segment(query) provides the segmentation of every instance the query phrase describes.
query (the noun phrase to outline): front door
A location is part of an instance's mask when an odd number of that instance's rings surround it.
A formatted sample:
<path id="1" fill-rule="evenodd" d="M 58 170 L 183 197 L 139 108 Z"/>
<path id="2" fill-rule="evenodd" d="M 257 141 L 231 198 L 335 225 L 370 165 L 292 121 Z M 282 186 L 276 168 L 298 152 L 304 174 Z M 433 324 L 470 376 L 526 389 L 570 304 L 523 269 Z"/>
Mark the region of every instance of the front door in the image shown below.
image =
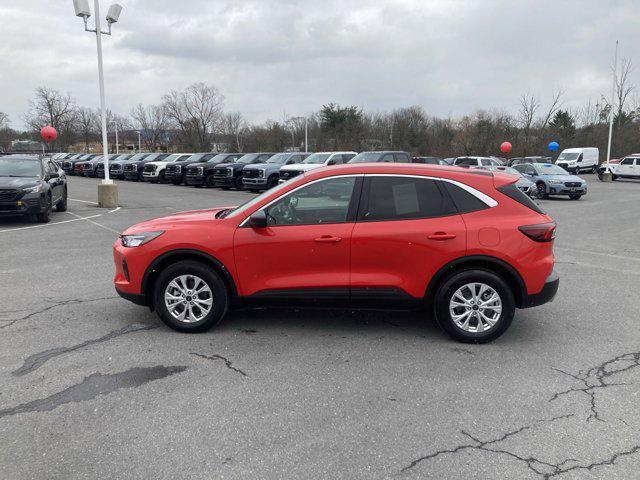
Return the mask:
<path id="1" fill-rule="evenodd" d="M 236 231 L 234 239 L 234 252 L 241 296 L 256 299 L 272 299 L 281 298 L 312 301 L 316 303 L 326 300 L 332 302 L 337 298 L 346 301 L 348 297 L 351 238 L 356 213 L 355 200 L 359 194 L 361 176 L 340 176 L 320 180 L 303 186 L 286 194 L 264 207 L 268 224 L 266 228 L 252 228 L 246 220 Z"/>
<path id="2" fill-rule="evenodd" d="M 466 248 L 466 230 L 463 220 L 451 202 L 439 180 L 401 175 L 366 175 L 357 220 L 352 236 L 351 275 L 351 297 L 354 304 L 373 305 L 378 302 L 386 303 L 395 300 L 415 300 L 423 297 L 430 280 L 437 271 L 451 260 L 464 256 Z"/>

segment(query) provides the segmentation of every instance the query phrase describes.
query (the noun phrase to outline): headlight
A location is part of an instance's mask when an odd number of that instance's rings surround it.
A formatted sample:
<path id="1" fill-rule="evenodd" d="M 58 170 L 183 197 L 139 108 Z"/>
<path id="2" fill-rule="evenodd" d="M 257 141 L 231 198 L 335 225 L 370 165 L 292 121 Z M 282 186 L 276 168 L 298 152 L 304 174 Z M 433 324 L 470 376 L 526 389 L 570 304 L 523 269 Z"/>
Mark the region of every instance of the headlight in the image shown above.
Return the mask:
<path id="1" fill-rule="evenodd" d="M 41 191 L 43 186 L 42 183 L 40 183 L 36 185 L 35 186 L 23 188 L 23 192 L 26 193 L 37 193 Z"/>
<path id="2" fill-rule="evenodd" d="M 164 231 L 157 231 L 153 232 L 145 232 L 136 234 L 126 235 L 120 235 L 122 245 L 125 247 L 135 247 L 143 245 L 149 242 L 164 233 Z"/>
<path id="3" fill-rule="evenodd" d="M 549 179 L 548 182 L 550 184 L 560 184 L 564 183 L 563 181 L 556 179 Z"/>

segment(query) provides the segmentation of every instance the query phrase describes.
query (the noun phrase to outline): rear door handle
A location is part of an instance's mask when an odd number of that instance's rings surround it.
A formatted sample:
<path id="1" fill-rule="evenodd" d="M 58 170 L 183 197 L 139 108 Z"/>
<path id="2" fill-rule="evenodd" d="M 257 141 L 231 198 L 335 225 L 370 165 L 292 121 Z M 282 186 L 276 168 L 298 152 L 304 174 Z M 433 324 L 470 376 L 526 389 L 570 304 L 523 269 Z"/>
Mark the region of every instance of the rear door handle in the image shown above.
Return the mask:
<path id="1" fill-rule="evenodd" d="M 453 234 L 448 234 L 444 232 L 437 232 L 428 236 L 428 239 L 433 240 L 439 241 L 455 239 L 457 235 Z"/>
<path id="2" fill-rule="evenodd" d="M 322 243 L 336 243 L 341 241 L 341 237 L 337 237 L 329 235 L 323 235 L 323 236 L 316 238 L 315 237 L 315 242 Z"/>

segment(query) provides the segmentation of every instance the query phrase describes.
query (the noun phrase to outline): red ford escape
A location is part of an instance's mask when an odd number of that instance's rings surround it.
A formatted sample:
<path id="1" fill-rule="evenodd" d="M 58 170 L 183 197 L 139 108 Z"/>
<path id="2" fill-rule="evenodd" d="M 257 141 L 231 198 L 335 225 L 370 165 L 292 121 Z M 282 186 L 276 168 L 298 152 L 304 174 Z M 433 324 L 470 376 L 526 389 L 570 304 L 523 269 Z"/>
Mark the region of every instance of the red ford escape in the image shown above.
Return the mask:
<path id="1" fill-rule="evenodd" d="M 141 223 L 126 230 L 114 244 L 115 288 L 122 297 L 155 310 L 168 327 L 184 332 L 203 332 L 218 324 L 231 308 L 267 305 L 366 308 L 431 307 L 442 328 L 457 341 L 478 343 L 490 341 L 500 336 L 510 325 L 516 308 L 530 308 L 553 300 L 560 280 L 553 270 L 555 222 L 515 186 L 517 176 L 441 166 L 384 163 L 345 165 L 314 170 L 276 187 L 238 207 L 186 212 Z"/>

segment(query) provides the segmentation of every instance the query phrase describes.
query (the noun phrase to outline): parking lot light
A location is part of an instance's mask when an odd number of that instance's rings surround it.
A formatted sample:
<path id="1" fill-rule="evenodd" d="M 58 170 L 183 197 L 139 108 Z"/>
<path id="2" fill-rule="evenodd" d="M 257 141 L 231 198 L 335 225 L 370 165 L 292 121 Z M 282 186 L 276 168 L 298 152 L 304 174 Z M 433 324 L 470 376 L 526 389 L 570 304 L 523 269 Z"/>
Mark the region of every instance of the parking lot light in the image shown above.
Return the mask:
<path id="1" fill-rule="evenodd" d="M 106 18 L 108 26 L 108 31 L 102 31 L 100 21 L 100 9 L 99 0 L 94 0 L 95 22 L 95 29 L 90 29 L 88 25 L 88 19 L 91 15 L 88 0 L 73 0 L 74 7 L 76 16 L 80 17 L 84 20 L 85 30 L 96 34 L 99 83 L 101 116 L 101 124 L 105 178 L 98 186 L 98 202 L 99 206 L 107 208 L 112 208 L 116 207 L 118 202 L 117 187 L 109 177 L 108 155 L 107 120 L 106 116 L 105 95 L 101 38 L 104 35 L 111 35 L 111 26 L 118 21 L 122 8 L 119 4 L 113 4 L 109 9 Z"/>

